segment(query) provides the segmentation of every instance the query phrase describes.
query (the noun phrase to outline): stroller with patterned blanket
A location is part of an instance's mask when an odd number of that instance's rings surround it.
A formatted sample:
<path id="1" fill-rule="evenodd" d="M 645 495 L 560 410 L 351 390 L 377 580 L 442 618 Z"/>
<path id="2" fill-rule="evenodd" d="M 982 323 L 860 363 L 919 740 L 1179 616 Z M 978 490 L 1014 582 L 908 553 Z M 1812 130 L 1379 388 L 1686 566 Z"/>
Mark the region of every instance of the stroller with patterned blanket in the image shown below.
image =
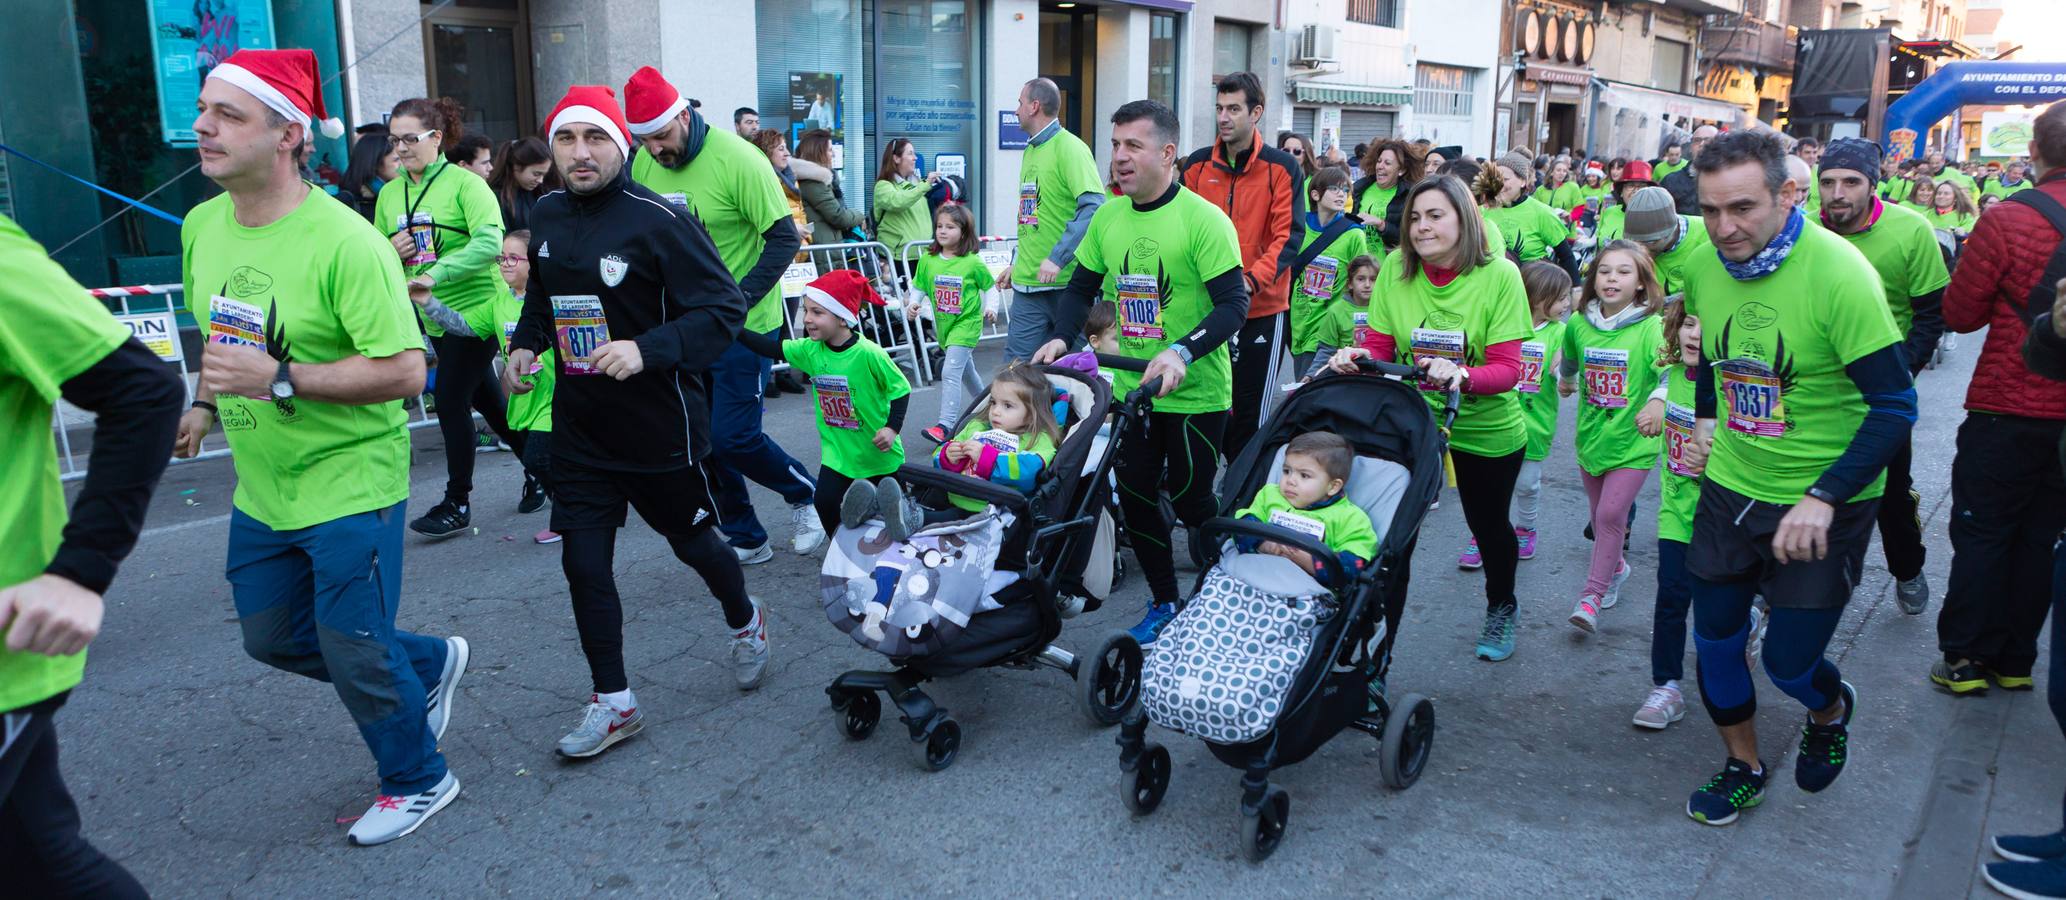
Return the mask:
<path id="1" fill-rule="evenodd" d="M 1121 730 L 1121 799 L 1139 817 L 1157 809 L 1172 776 L 1169 750 L 1144 738 L 1148 722 L 1204 739 L 1215 757 L 1243 772 L 1240 812 L 1247 857 L 1258 862 L 1277 848 L 1288 820 L 1289 794 L 1267 781 L 1272 769 L 1301 762 L 1346 727 L 1380 738 L 1380 775 L 1389 786 L 1402 790 L 1417 780 L 1432 748 L 1433 703 L 1414 693 L 1392 701 L 1382 690 L 1404 601 L 1406 563 L 1423 517 L 1443 485 L 1445 436 L 1416 385 L 1412 368 L 1365 359 L 1364 370 L 1394 377 L 1330 374 L 1316 379 L 1285 398 L 1263 429 L 1229 466 L 1223 485 L 1221 515 L 1199 527 L 1209 561 L 1194 594 L 1161 633 L 1144 664 L 1141 709 L 1124 719 Z M 1345 572 L 1334 552 L 1305 532 L 1232 516 L 1281 473 L 1285 445 L 1295 436 L 1312 431 L 1332 432 L 1348 440 L 1356 456 L 1344 493 L 1370 516 L 1378 550 L 1360 573 Z M 1327 571 L 1330 590 L 1297 564 L 1276 555 L 1237 552 L 1235 538 L 1270 540 L 1309 552 Z M 1459 397 L 1450 392 L 1444 422 L 1453 421 Z"/>
<path id="2" fill-rule="evenodd" d="M 881 718 L 881 694 L 898 707 L 922 768 L 938 771 L 954 763 L 961 741 L 961 725 L 918 686 L 925 681 L 984 667 L 1056 668 L 1075 679 L 1078 704 L 1086 718 L 1101 727 L 1115 724 L 1138 703 L 1142 648 L 1123 629 L 1107 633 L 1091 656 L 1077 657 L 1055 643 L 1066 619 L 1098 608 L 1113 586 L 1116 555 L 1116 507 L 1109 481 L 1116 452 L 1098 433 L 1112 407 L 1109 385 L 1092 373 L 1051 365 L 1042 372 L 1067 407 L 1057 410 L 1063 437 L 1031 493 L 923 464 L 906 464 L 893 476 L 936 508 L 948 492 L 987 503 L 987 509 L 962 520 L 930 525 L 900 542 L 889 539 L 880 518 L 834 532 L 821 573 L 821 598 L 828 620 L 863 646 L 889 657 L 896 669 L 846 671 L 826 688 L 839 732 L 857 742 L 871 736 Z M 986 413 L 991 392 L 984 390 L 949 433 Z M 1117 410 L 1120 416 L 1144 415 L 1147 401 L 1137 396 Z"/>

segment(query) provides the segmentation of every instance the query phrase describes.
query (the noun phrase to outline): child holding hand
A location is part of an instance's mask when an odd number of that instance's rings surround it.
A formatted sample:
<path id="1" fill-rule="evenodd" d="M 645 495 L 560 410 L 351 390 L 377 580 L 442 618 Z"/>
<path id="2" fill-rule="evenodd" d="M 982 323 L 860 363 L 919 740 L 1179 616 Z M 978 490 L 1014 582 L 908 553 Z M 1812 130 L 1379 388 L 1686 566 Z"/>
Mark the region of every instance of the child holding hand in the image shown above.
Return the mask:
<path id="1" fill-rule="evenodd" d="M 919 313 L 918 293 L 930 299 L 935 331 L 943 356 L 938 422 L 925 430 L 924 435 L 936 443 L 945 443 L 949 429 L 962 411 L 964 388 L 971 396 L 983 390 L 972 356 L 980 338 L 983 325 L 995 317 L 982 298 L 995 285 L 992 275 L 977 253 L 977 237 L 973 217 L 965 206 L 947 203 L 935 213 L 934 242 L 914 266 L 913 283 L 916 290 L 904 308 L 907 318 Z"/>
<path id="2" fill-rule="evenodd" d="M 1687 314 L 1683 301 L 1669 303 L 1662 317 L 1660 361 L 1665 367 L 1664 384 L 1651 398 L 1637 418 L 1638 429 L 1646 436 L 1663 435 L 1665 470 L 1661 476 L 1658 521 L 1658 573 L 1651 642 L 1653 686 L 1631 721 L 1638 727 L 1659 731 L 1684 717 L 1687 705 L 1679 682 L 1683 675 L 1687 619 L 1691 601 L 1691 582 L 1686 563 L 1705 459 L 1694 436 L 1697 369 L 1700 357 L 1701 327 L 1698 318 Z"/>
<path id="3" fill-rule="evenodd" d="M 1317 326 L 1316 343 L 1311 364 L 1305 368 L 1302 380 L 1309 381 L 1326 369 L 1335 351 L 1351 347 L 1359 347 L 1369 331 L 1369 305 L 1379 272 L 1379 263 L 1374 257 L 1364 254 L 1350 259 L 1342 276 L 1345 286 L 1338 300 L 1327 306 Z"/>
<path id="4" fill-rule="evenodd" d="M 1329 432 L 1308 432 L 1295 436 L 1286 446 L 1279 482 L 1261 487 L 1249 505 L 1235 515 L 1309 535 L 1333 552 L 1347 577 L 1354 578 L 1376 553 L 1376 536 L 1367 513 L 1343 493 L 1354 465 L 1354 451 L 1346 439 Z M 1234 542 L 1242 552 L 1260 552 L 1287 558 L 1330 588 L 1327 570 L 1308 552 L 1279 542 L 1241 537 Z"/>
<path id="5" fill-rule="evenodd" d="M 552 349 L 539 353 L 531 371 L 520 374 L 522 383 L 531 385 L 531 390 L 509 396 L 506 415 L 509 427 L 525 435 L 520 461 L 525 471 L 525 481 L 517 512 L 529 514 L 542 508 L 551 493 L 550 469 L 553 389 L 556 369 Z M 510 290 L 490 308 L 496 318 L 500 343 L 505 353 L 521 312 L 524 294 L 528 284 L 530 231 L 521 229 L 506 233 L 498 261 L 500 273 Z M 533 539 L 540 544 L 558 543 L 562 537 L 548 528 L 538 532 Z"/>

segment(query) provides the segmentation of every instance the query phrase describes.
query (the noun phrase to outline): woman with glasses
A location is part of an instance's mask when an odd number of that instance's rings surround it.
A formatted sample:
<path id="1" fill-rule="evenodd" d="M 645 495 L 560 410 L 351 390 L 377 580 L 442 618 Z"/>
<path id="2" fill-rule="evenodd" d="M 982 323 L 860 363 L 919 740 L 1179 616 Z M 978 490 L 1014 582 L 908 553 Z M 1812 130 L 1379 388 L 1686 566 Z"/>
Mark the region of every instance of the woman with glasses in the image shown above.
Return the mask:
<path id="1" fill-rule="evenodd" d="M 390 235 L 403 264 L 411 299 L 422 307 L 434 298 L 464 318 L 467 330 L 448 329 L 425 317 L 424 324 L 439 358 L 432 390 L 437 406 L 448 468 L 448 481 L 443 499 L 409 524 L 412 530 L 434 538 L 463 533 L 471 524 L 470 503 L 476 441 L 469 409 L 479 412 L 504 443 L 521 454 L 524 439 L 506 424 L 504 397 L 491 369 L 498 347 L 493 307 L 505 289 L 496 264 L 505 231 L 497 198 L 484 179 L 471 170 L 449 162 L 444 155 L 463 138 L 463 109 L 451 98 L 402 100 L 392 111 L 388 129 L 403 172 L 379 191 L 374 224 Z"/>
<path id="2" fill-rule="evenodd" d="M 1279 134 L 1277 146 L 1292 156 L 1298 161 L 1305 177 L 1309 180 L 1318 172 L 1319 163 L 1311 141 L 1305 135 L 1294 132 L 1286 131 Z"/>

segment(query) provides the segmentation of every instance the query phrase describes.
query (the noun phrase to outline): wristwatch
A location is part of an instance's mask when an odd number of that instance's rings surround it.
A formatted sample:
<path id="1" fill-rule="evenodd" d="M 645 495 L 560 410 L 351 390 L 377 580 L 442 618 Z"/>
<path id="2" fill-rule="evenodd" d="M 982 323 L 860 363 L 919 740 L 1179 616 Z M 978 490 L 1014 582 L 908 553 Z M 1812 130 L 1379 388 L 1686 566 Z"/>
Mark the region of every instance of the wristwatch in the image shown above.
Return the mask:
<path id="1" fill-rule="evenodd" d="M 1181 343 L 1172 343 L 1168 349 L 1176 354 L 1184 363 L 1187 366 L 1193 364 L 1193 356 L 1189 347 Z"/>
<path id="2" fill-rule="evenodd" d="M 275 399 L 288 399 L 294 396 L 295 390 L 291 378 L 290 363 L 283 359 L 279 363 L 275 376 L 269 387 L 270 392 Z"/>

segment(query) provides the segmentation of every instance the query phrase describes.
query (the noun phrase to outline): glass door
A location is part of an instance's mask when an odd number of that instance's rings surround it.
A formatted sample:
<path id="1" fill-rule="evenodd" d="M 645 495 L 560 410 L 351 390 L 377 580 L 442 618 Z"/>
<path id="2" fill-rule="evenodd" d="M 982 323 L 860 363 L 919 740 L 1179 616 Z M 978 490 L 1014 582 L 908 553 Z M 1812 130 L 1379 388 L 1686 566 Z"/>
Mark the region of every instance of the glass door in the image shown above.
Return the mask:
<path id="1" fill-rule="evenodd" d="M 1095 9 L 1078 3 L 1042 3 L 1039 16 L 1038 72 L 1056 82 L 1060 92 L 1062 127 L 1076 134 L 1094 147 L 1095 89 Z"/>
<path id="2" fill-rule="evenodd" d="M 534 131 L 537 125 L 532 98 L 529 35 L 522 22 L 526 11 L 519 0 L 475 0 L 465 5 L 441 9 L 424 21 L 426 65 L 430 97 L 450 96 L 466 108 L 466 128 L 501 143 Z"/>

